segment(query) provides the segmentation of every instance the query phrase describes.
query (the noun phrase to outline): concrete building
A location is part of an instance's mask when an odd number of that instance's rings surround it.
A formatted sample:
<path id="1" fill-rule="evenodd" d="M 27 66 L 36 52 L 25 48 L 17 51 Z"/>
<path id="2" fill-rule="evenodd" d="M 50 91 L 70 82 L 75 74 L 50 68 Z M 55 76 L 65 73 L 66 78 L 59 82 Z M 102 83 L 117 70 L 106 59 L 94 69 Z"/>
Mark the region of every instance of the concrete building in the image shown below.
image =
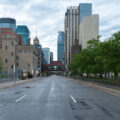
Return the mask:
<path id="1" fill-rule="evenodd" d="M 15 32 L 16 29 L 16 20 L 12 18 L 0 18 L 0 28 L 10 28 L 14 29 Z"/>
<path id="2" fill-rule="evenodd" d="M 58 33 L 58 37 L 57 46 L 57 59 L 58 61 L 62 61 L 64 58 L 64 31 L 63 33 L 62 31 Z"/>
<path id="3" fill-rule="evenodd" d="M 16 67 L 17 71 L 21 70 L 25 70 L 23 71 L 29 72 L 34 75 L 35 74 L 37 74 L 38 60 L 38 52 L 36 48 L 35 49 L 33 45 L 28 45 L 30 46 L 16 46 Z"/>
<path id="4" fill-rule="evenodd" d="M 44 52 L 44 56 L 46 63 L 46 64 L 50 64 L 50 48 L 42 48 L 43 54 Z"/>
<path id="5" fill-rule="evenodd" d="M 82 47 L 82 49 L 87 48 L 87 42 L 92 39 L 95 38 L 96 40 L 99 34 L 99 15 L 93 15 L 91 16 L 85 16 L 82 21 L 80 25 L 79 26 L 80 31 L 79 38 L 79 43 Z"/>
<path id="6" fill-rule="evenodd" d="M 24 45 L 30 45 L 30 32 L 27 26 L 25 25 L 17 25 L 16 32 L 18 34 L 22 34 L 24 42 Z"/>
<path id="7" fill-rule="evenodd" d="M 1 40 L 0 55 L 1 60 L 3 63 L 4 71 L 7 73 L 11 73 L 15 72 L 16 60 L 16 44 L 17 46 L 19 42 L 19 38 L 15 32 L 12 28 L 2 28 L 1 30 L 0 28 L 1 33 L 0 31 L 0 42 Z"/>
<path id="8" fill-rule="evenodd" d="M 50 52 L 50 64 L 53 60 L 53 52 Z"/>
<path id="9" fill-rule="evenodd" d="M 23 45 L 23 41 L 22 36 L 21 34 L 17 34 L 12 28 L 1 28 L 0 31 L 0 61 L 4 62 L 3 63 L 4 72 L 12 74 L 12 73 L 17 72 L 20 70 L 26 70 L 24 71 L 29 72 L 33 74 L 36 72 L 37 72 L 38 64 L 38 52 L 36 48 L 32 45 L 27 46 Z"/>

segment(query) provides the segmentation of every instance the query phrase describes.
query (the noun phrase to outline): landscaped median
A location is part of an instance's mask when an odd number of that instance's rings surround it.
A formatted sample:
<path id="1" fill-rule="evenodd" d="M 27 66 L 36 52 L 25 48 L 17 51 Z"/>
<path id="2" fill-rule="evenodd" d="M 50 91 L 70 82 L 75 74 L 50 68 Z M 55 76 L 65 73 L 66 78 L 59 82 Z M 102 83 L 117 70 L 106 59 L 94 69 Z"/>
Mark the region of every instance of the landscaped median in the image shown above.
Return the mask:
<path id="1" fill-rule="evenodd" d="M 25 80 L 21 80 L 10 82 L 0 83 L 0 90 L 3 89 L 11 87 L 22 84 L 30 82 L 37 80 L 39 79 L 37 78 L 33 78 L 31 79 Z"/>

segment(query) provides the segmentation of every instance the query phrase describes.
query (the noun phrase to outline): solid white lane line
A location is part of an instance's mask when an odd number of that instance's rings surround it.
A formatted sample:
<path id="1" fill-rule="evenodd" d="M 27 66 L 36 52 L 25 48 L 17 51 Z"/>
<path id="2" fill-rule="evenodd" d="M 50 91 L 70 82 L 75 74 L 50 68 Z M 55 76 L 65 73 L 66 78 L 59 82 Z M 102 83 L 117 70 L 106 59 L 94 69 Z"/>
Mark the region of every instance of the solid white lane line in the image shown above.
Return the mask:
<path id="1" fill-rule="evenodd" d="M 71 94 L 70 96 L 74 103 L 78 103 L 77 102 L 73 96 Z"/>
<path id="2" fill-rule="evenodd" d="M 25 95 L 20 98 L 15 101 L 17 102 L 19 101 L 28 95 Z"/>

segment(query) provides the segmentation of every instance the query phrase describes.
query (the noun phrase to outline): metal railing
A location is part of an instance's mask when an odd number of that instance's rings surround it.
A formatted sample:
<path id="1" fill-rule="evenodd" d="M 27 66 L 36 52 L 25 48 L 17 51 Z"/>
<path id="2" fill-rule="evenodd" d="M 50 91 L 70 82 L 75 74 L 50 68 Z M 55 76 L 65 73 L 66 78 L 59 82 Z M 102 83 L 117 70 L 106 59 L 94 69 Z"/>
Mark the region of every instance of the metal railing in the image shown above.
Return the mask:
<path id="1" fill-rule="evenodd" d="M 18 80 L 18 79 L 16 74 L 11 72 L 12 73 L 6 73 L 2 72 L 1 74 L 0 72 L 0 83 L 10 82 L 14 82 Z"/>

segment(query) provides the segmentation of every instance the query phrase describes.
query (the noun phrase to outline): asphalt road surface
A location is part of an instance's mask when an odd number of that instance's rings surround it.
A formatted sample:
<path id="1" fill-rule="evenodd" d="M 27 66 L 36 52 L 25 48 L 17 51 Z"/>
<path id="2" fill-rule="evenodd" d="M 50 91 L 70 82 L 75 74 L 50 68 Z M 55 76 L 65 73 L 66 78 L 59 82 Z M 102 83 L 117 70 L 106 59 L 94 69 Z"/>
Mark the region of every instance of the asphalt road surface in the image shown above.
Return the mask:
<path id="1" fill-rule="evenodd" d="M 54 75 L 50 77 L 43 78 L 40 80 L 20 85 L 10 88 L 2 90 L 0 90 L 0 120 L 120 120 L 120 96 L 116 96 L 112 94 L 107 92 L 81 83 L 67 78 Z"/>

